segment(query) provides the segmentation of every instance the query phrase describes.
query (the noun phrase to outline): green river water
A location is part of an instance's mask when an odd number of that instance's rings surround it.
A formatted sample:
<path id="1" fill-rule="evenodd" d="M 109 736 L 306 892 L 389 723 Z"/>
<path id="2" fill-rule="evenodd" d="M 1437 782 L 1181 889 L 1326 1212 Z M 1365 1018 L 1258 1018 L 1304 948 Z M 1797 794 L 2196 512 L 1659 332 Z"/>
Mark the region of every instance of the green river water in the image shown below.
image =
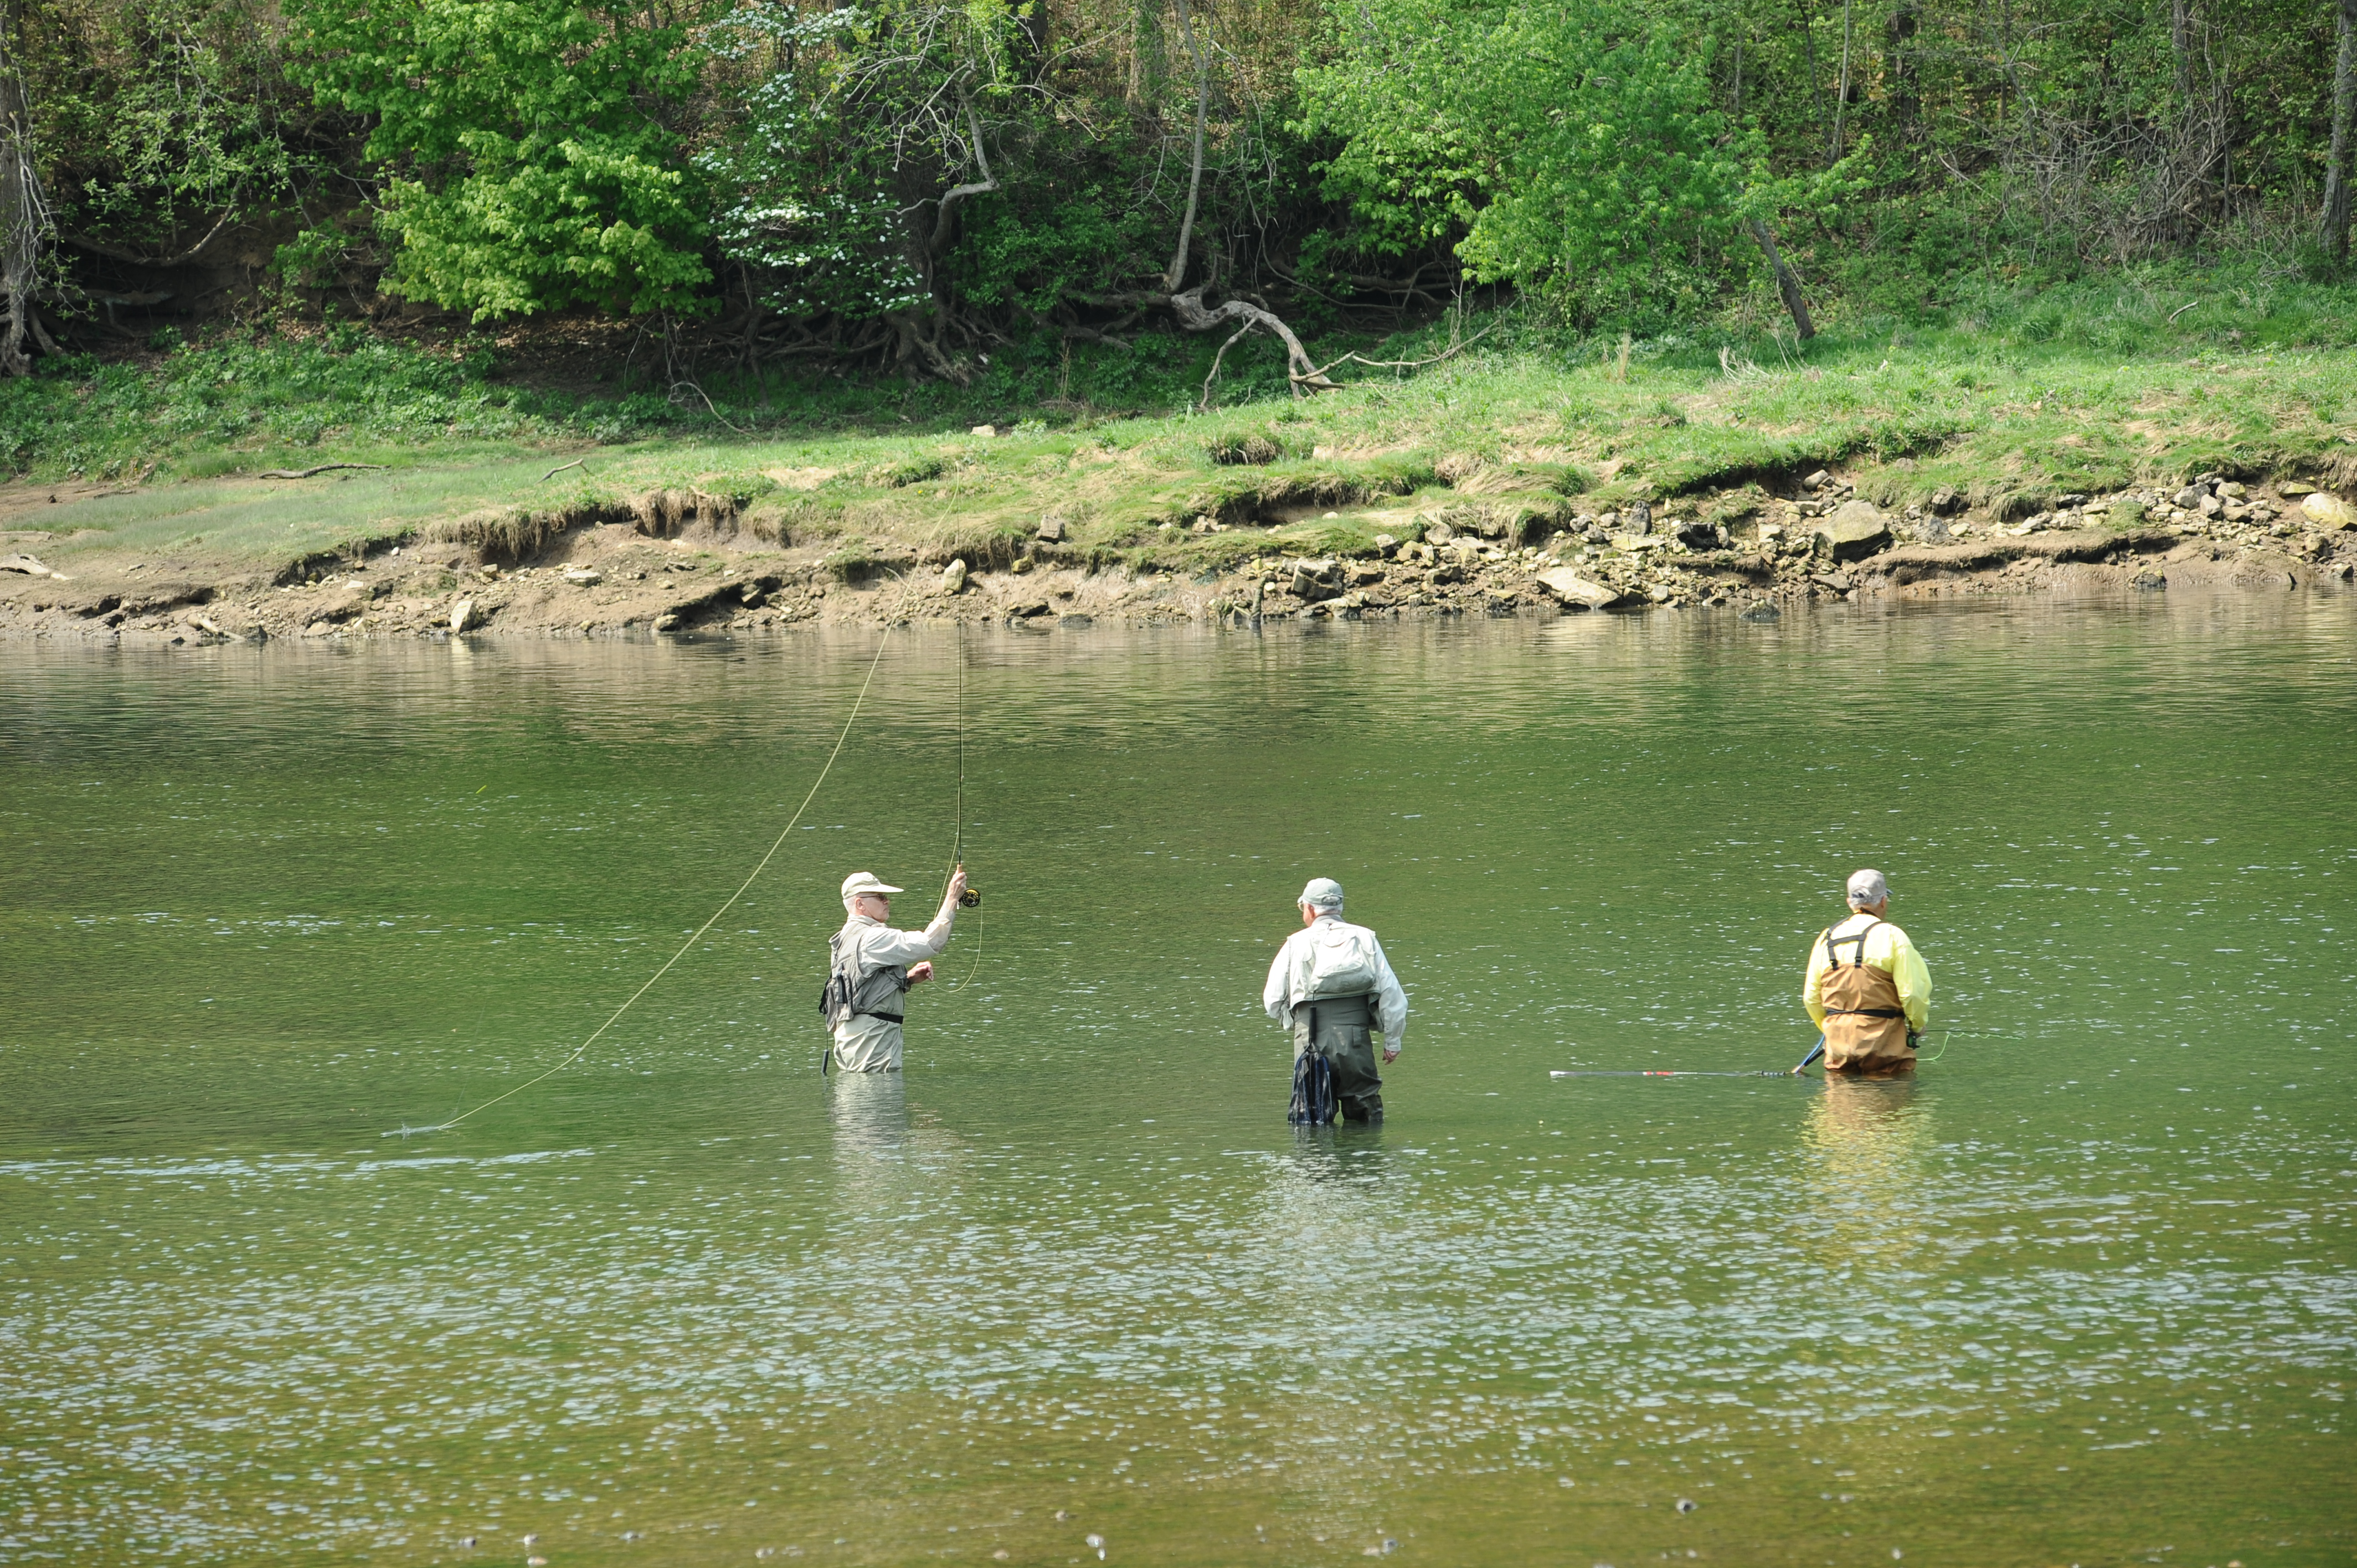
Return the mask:
<path id="1" fill-rule="evenodd" d="M 966 633 L 965 848 L 985 903 L 911 1007 L 906 1078 L 822 1082 L 815 1004 L 841 876 L 866 868 L 916 888 L 896 913 L 920 924 L 953 834 L 957 643 L 945 628 L 896 635 L 834 779 L 747 898 L 576 1066 L 445 1133 L 408 1136 L 561 1060 L 735 888 L 806 791 L 867 668 L 873 633 L 746 641 L 0 650 L 0 1562 L 669 1563 L 1342 1563 L 1372 1553 L 1434 1564 L 2317 1564 L 2357 1562 L 2357 1118 L 2347 1024 L 2357 984 L 2357 625 L 2344 598 L 2168 595 L 2126 603 L 1842 610 L 1762 625 L 1697 614 L 1297 629 Z M 1380 1129 L 1289 1130 L 1286 1047 L 1256 998 L 1308 875 L 1336 875 L 1405 978 L 1415 1010 Z M 1884 868 L 1955 1035 L 1911 1084 L 1755 1078 L 1550 1079 L 1551 1068 L 1788 1068 L 1813 1040 L 1796 1003 L 1803 955 L 1856 865 Z"/>

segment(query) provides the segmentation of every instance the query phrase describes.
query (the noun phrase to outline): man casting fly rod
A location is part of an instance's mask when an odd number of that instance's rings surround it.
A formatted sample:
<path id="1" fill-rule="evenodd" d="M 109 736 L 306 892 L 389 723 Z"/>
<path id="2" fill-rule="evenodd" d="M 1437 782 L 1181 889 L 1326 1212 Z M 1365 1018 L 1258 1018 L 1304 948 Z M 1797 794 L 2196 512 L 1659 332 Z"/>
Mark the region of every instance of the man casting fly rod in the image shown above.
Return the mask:
<path id="1" fill-rule="evenodd" d="M 830 976 L 820 1006 L 834 1039 L 829 1053 L 834 1066 L 850 1072 L 896 1072 L 901 1069 L 904 1000 L 907 990 L 933 977 L 932 962 L 947 947 L 957 909 L 968 890 L 963 865 L 956 866 L 933 920 L 920 932 L 889 927 L 889 897 L 903 891 L 864 871 L 846 876 L 840 888 L 847 918 L 845 926 L 830 940 Z"/>

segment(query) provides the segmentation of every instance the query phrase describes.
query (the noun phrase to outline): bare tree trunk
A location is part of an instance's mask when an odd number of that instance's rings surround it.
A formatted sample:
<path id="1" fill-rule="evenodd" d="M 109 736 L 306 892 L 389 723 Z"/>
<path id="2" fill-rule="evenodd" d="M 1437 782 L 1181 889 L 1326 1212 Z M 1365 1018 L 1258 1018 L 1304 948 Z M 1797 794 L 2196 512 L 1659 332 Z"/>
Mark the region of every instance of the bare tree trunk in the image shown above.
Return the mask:
<path id="1" fill-rule="evenodd" d="M 952 209 L 955 203 L 980 195 L 997 191 L 999 186 L 989 167 L 983 133 L 972 105 L 968 103 L 964 108 L 976 161 L 982 177 L 981 181 L 958 185 L 944 192 L 938 206 L 936 220 L 929 245 L 929 273 L 931 257 L 937 254 L 951 236 Z"/>
<path id="2" fill-rule="evenodd" d="M 2330 158 L 2319 226 L 2319 242 L 2337 263 L 2348 261 L 2352 216 L 2352 183 L 2357 173 L 2352 164 L 2357 157 L 2357 0 L 2340 0 L 2338 10 L 2338 49 L 2333 85 L 2333 117 Z"/>
<path id="3" fill-rule="evenodd" d="M 2190 47 L 2190 0 L 2171 0 L 2171 47 L 2177 92 L 2180 107 L 2190 102 L 2192 92 L 2192 70 Z"/>
<path id="4" fill-rule="evenodd" d="M 1838 162 L 1843 153 L 1844 128 L 1849 87 L 1852 37 L 1852 0 L 1844 0 L 1842 48 L 1837 83 L 1836 106 L 1828 165 Z"/>
<path id="5" fill-rule="evenodd" d="M 1783 259 L 1771 233 L 1762 220 L 1754 218 L 1748 221 L 1747 228 L 1768 259 L 1776 279 L 1782 300 L 1794 323 L 1798 338 L 1804 341 L 1817 335 L 1796 274 Z"/>
<path id="6" fill-rule="evenodd" d="M 0 375 L 21 377 L 30 373 L 31 364 L 26 345 L 27 338 L 46 353 L 57 352 L 40 322 L 35 299 L 40 243 L 48 224 L 31 151 L 26 90 L 14 56 L 17 18 L 15 5 L 0 4 Z"/>
<path id="7" fill-rule="evenodd" d="M 1821 89 L 1813 44 L 1813 17 L 1808 7 L 1808 0 L 1803 0 L 1800 14 L 1803 34 L 1810 88 L 1810 102 L 1814 118 L 1822 126 Z"/>
<path id="8" fill-rule="evenodd" d="M 1174 256 L 1162 282 L 1165 291 L 1175 295 L 1184 279 L 1192 231 L 1198 213 L 1202 168 L 1208 100 L 1208 60 L 1194 30 L 1188 0 L 1176 0 L 1176 8 L 1183 38 L 1195 61 L 1197 90 L 1188 199 Z"/>
<path id="9" fill-rule="evenodd" d="M 1893 120 L 1912 140 L 1917 115 L 1916 70 L 1910 46 L 1919 28 L 1911 0 L 1902 0 L 1890 16 L 1886 27 L 1890 105 Z"/>

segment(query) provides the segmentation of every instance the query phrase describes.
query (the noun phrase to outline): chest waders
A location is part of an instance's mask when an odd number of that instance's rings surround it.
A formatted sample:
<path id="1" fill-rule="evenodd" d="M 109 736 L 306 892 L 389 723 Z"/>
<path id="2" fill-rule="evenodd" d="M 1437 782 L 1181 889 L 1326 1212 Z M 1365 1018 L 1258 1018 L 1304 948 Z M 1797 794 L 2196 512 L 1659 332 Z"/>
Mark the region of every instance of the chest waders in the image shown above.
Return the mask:
<path id="1" fill-rule="evenodd" d="M 1887 922 L 1875 918 L 1858 931 L 1836 937 L 1830 927 L 1819 939 L 1830 963 L 1819 986 L 1825 1014 L 1825 1065 L 1828 1071 L 1888 1070 L 1914 1064 L 1915 1057 L 1906 1016 L 1893 975 L 1864 963 L 1864 947 L 1872 931 Z"/>
<path id="2" fill-rule="evenodd" d="M 1380 1118 L 1382 1107 L 1372 1040 L 1374 1018 L 1372 995 L 1362 993 L 1305 999 L 1293 1006 L 1297 1054 L 1293 1095 L 1286 1120 L 1296 1125 L 1326 1125 L 1340 1117 L 1356 1122 Z"/>
<path id="3" fill-rule="evenodd" d="M 846 942 L 844 930 L 830 937 L 830 975 L 820 999 L 819 1010 L 830 1035 L 855 1016 L 868 1016 L 897 1025 L 904 1022 L 902 996 L 909 987 L 905 966 L 882 964 L 859 974 L 859 945 L 856 938 Z M 821 1060 L 822 1076 L 826 1076 L 836 1047 L 831 1036 Z"/>

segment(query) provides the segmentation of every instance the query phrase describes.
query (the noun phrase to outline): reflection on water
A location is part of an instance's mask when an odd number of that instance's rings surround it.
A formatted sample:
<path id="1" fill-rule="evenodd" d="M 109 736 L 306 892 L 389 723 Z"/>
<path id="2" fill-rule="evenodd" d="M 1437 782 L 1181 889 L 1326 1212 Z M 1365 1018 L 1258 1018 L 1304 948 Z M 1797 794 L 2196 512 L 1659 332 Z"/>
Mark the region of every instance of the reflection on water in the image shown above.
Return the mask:
<path id="1" fill-rule="evenodd" d="M 1095 1560 L 1308 1563 L 1397 1550 L 1439 1562 L 2345 1563 L 2357 1294 L 2347 1175 L 2357 1115 L 2341 1041 L 2357 856 L 2333 810 L 2357 773 L 2357 633 L 2338 599 L 2169 601 L 1786 618 L 1597 617 L 1279 636 L 969 634 L 966 854 L 992 898 L 971 986 L 931 989 L 902 1075 L 817 1076 L 816 992 L 841 875 L 862 865 L 919 887 L 953 839 L 954 639 L 917 629 L 886 660 L 897 696 L 857 730 L 832 789 L 740 905 L 573 1069 L 429 1138 L 386 1141 L 563 1060 L 736 886 L 826 752 L 875 644 L 866 636 L 632 648 L 525 644 L 102 655 L 19 645 L 0 660 L 0 935 L 11 963 L 0 1122 L 0 1559 L 455 1561 L 464 1537 L 559 1562 Z M 1338 875 L 1404 975 L 1415 1013 L 1379 1127 L 1288 1128 L 1283 1047 L 1252 1004 L 1294 894 L 1308 874 Z M 1901 884 L 1958 1046 L 1910 1079 L 1547 1078 L 1550 1068 L 1776 1069 L 1801 1055 L 1792 963 L 1857 864 Z M 1914 695 L 1903 712 L 1860 712 L 1834 753 L 1804 725 L 1831 668 Z"/>
<path id="2" fill-rule="evenodd" d="M 1919 1101 L 1916 1077 L 1854 1078 L 1829 1075 L 1810 1104 L 1803 1135 L 1809 1168 L 1807 1201 L 1813 1213 L 1809 1249 L 1831 1280 L 1845 1278 L 1853 1268 L 1901 1268 L 1926 1242 L 1925 1233 L 1913 1220 L 1928 1182 L 1937 1179 L 1932 1103 Z"/>

